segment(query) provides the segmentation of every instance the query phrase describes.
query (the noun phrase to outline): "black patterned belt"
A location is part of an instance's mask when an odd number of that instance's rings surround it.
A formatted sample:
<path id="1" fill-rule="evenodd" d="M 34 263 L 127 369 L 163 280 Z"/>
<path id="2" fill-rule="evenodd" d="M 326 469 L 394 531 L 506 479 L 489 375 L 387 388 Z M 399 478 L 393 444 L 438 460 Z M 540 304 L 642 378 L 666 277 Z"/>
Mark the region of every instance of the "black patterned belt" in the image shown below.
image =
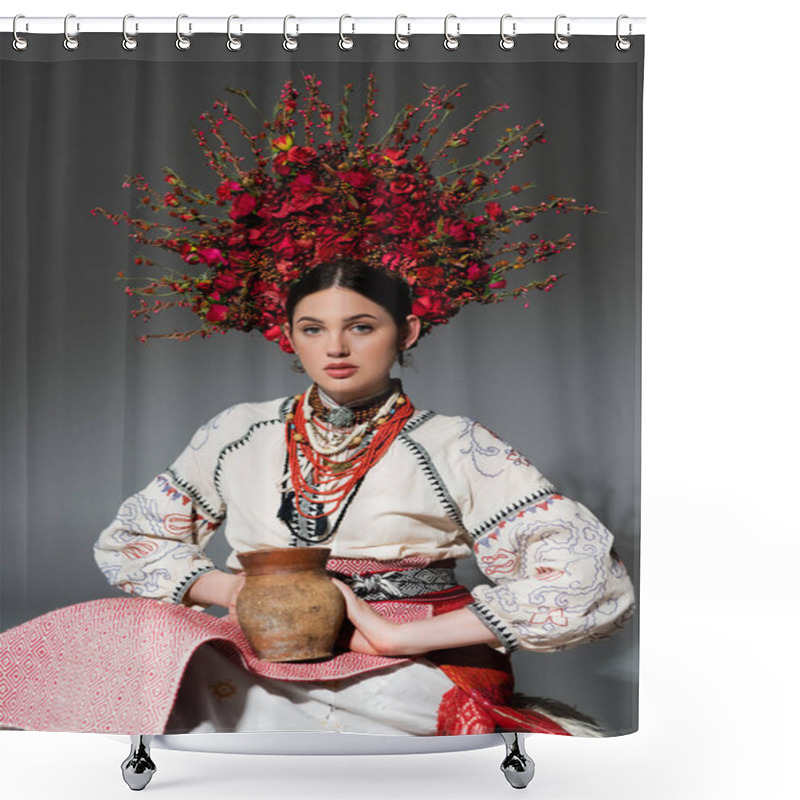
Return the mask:
<path id="1" fill-rule="evenodd" d="M 452 567 L 445 567 L 431 566 L 376 573 L 349 575 L 331 571 L 329 574 L 347 584 L 358 597 L 370 601 L 393 600 L 419 596 L 446 590 L 459 586 Z"/>

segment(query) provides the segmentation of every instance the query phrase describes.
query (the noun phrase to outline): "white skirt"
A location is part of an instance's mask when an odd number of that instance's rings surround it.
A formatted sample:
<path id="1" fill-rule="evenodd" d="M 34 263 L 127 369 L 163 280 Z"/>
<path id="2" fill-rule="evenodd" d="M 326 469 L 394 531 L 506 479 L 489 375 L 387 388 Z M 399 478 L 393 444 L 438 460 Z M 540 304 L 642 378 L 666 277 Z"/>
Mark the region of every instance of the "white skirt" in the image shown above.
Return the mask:
<path id="1" fill-rule="evenodd" d="M 379 671 L 349 678 L 324 681 L 285 681 L 255 675 L 229 659 L 210 644 L 202 644 L 187 665 L 165 733 L 261 732 L 287 730 L 314 730 L 351 733 L 435 735 L 437 730 L 437 713 L 442 698 L 455 684 L 431 662 L 421 658 Z"/>

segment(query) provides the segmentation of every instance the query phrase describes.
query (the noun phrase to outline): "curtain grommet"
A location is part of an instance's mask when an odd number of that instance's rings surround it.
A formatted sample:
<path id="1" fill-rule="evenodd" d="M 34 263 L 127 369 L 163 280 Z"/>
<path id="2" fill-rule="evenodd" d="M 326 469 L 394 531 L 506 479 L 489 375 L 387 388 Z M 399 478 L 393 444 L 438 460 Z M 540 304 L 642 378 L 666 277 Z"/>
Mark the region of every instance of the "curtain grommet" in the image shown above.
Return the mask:
<path id="1" fill-rule="evenodd" d="M 351 50 L 354 46 L 354 40 L 343 33 L 343 23 L 345 19 L 352 19 L 351 15 L 345 14 L 339 18 L 339 40 L 338 44 L 340 49 L 346 51 Z M 354 33 L 355 25 L 352 24 L 351 29 L 351 33 Z"/>
<path id="2" fill-rule="evenodd" d="M 64 40 L 63 45 L 66 50 L 73 51 L 79 46 L 79 42 L 77 38 L 69 33 L 68 28 L 69 19 L 77 17 L 75 14 L 67 14 L 64 19 Z M 77 33 L 80 29 L 79 23 L 76 23 L 76 31 Z"/>
<path id="3" fill-rule="evenodd" d="M 191 40 L 181 33 L 180 27 L 181 19 L 188 18 L 188 14 L 179 14 L 176 19 L 176 48 L 183 51 L 188 49 L 191 45 Z M 190 21 L 189 26 L 189 32 L 191 32 L 192 27 Z"/>
<path id="4" fill-rule="evenodd" d="M 284 37 L 283 46 L 286 51 L 295 51 L 298 47 L 298 40 L 288 34 L 287 27 L 288 21 L 291 19 L 296 19 L 296 17 L 292 15 L 287 15 L 284 17 L 283 28 L 283 33 Z M 299 34 L 299 25 L 296 25 L 296 35 Z"/>
<path id="5" fill-rule="evenodd" d="M 24 51 L 28 46 L 28 41 L 19 35 L 17 27 L 18 20 L 25 19 L 24 15 L 19 14 L 14 16 L 12 26 L 13 39 L 12 44 L 13 48 L 18 51 Z M 25 28 L 27 32 L 28 27 L 27 23 L 25 23 Z"/>
<path id="6" fill-rule="evenodd" d="M 410 24 L 407 25 L 408 29 L 406 36 L 401 36 L 399 32 L 399 19 L 407 19 L 406 15 L 402 14 L 395 17 L 395 38 L 394 45 L 397 50 L 407 50 L 410 46 L 409 36 L 411 35 Z"/>
<path id="7" fill-rule="evenodd" d="M 137 48 L 138 42 L 134 35 L 127 34 L 127 23 L 129 19 L 135 19 L 134 14 L 127 14 L 123 17 L 122 26 L 122 34 L 123 38 L 121 44 L 124 50 L 131 51 Z M 138 32 L 138 23 L 134 23 L 134 30 Z"/>
<path id="8" fill-rule="evenodd" d="M 231 24 L 234 19 L 239 19 L 238 15 L 229 15 L 227 22 L 227 40 L 226 44 L 228 51 L 235 52 L 241 49 L 242 45 L 241 39 L 233 35 L 231 29 Z M 242 31 L 242 27 L 240 24 L 240 34 Z"/>
<path id="9" fill-rule="evenodd" d="M 512 19 L 512 27 L 511 34 L 506 34 L 504 28 L 505 20 L 513 17 L 513 14 L 503 14 L 500 20 L 500 38 L 499 45 L 502 50 L 510 50 L 514 48 L 515 44 L 514 36 L 516 35 L 516 24 Z"/>
<path id="10" fill-rule="evenodd" d="M 622 36 L 621 33 L 621 20 L 630 18 L 626 15 L 621 15 L 617 17 L 616 26 L 616 34 L 617 38 L 615 45 L 619 51 L 624 52 L 631 48 L 631 43 L 629 39 Z M 632 35 L 632 27 L 631 23 L 628 23 L 628 36 Z"/>
<path id="11" fill-rule="evenodd" d="M 554 46 L 556 50 L 561 51 L 567 50 L 570 44 L 568 37 L 571 35 L 571 26 L 569 22 L 567 22 L 566 29 L 566 37 L 560 34 L 558 28 L 559 24 L 559 20 L 568 18 L 565 14 L 560 14 L 555 17 L 554 26 Z"/>
<path id="12" fill-rule="evenodd" d="M 458 48 L 459 45 L 460 25 L 456 14 L 447 14 L 444 20 L 444 38 L 443 45 L 448 51 L 452 51 Z M 455 34 L 450 34 L 448 30 L 448 20 L 456 18 L 456 30 Z"/>

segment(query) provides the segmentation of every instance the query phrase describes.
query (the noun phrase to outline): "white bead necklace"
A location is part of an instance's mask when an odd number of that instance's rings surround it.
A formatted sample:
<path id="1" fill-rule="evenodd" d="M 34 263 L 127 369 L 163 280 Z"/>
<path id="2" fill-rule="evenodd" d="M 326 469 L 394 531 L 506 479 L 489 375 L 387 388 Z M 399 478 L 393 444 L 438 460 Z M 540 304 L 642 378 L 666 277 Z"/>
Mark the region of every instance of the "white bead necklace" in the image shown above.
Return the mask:
<path id="1" fill-rule="evenodd" d="M 399 389 L 392 393 L 370 419 L 354 427 L 348 434 L 344 434 L 333 426 L 327 427 L 323 435 L 311 421 L 313 411 L 310 404 L 309 396 L 312 386 L 303 394 L 303 408 L 305 419 L 307 420 L 306 431 L 310 445 L 319 453 L 323 455 L 336 455 L 351 447 L 357 439 L 360 441 L 374 420 L 388 414 L 400 395 Z"/>

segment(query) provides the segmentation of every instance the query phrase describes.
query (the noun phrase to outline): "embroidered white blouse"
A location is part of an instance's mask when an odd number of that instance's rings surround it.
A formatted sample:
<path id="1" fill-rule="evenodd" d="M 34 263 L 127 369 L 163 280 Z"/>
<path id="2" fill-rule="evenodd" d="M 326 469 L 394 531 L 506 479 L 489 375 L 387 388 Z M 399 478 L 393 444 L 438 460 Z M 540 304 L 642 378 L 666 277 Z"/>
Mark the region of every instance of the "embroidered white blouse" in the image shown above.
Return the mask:
<path id="1" fill-rule="evenodd" d="M 613 536 L 586 507 L 559 494 L 553 485 L 523 456 L 481 424 L 469 418 L 417 409 L 387 450 L 329 521 L 326 541 L 312 541 L 331 549 L 331 558 L 394 560 L 414 556 L 434 560 L 475 556 L 477 565 L 489 582 L 470 589 L 475 600 L 468 607 L 497 635 L 497 650 L 554 651 L 613 635 L 632 615 L 635 594 L 627 572 L 612 550 Z M 261 403 L 242 403 L 227 409 L 199 428 L 186 448 L 170 466 L 123 503 L 113 521 L 100 534 L 94 549 L 96 562 L 110 583 L 132 594 L 179 604 L 193 581 L 216 566 L 203 552 L 208 540 L 225 519 L 227 540 L 233 550 L 225 563 L 231 568 L 241 568 L 235 553 L 270 546 L 295 546 L 310 543 L 303 530 L 278 518 L 286 456 L 284 427 L 292 396 Z"/>

